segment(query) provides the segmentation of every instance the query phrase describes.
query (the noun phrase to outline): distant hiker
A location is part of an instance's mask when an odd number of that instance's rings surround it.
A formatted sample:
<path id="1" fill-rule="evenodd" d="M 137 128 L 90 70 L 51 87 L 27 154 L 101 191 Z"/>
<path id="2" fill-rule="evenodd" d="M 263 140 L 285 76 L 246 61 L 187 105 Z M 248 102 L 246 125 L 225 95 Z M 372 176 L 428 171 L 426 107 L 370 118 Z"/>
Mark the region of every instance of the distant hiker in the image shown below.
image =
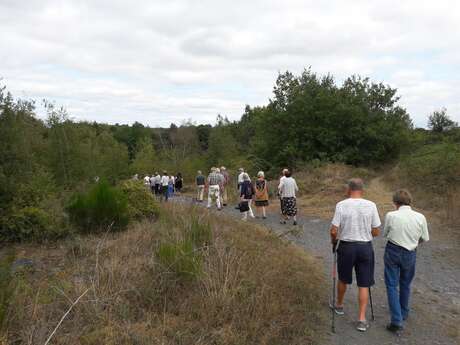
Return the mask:
<path id="1" fill-rule="evenodd" d="M 152 175 L 149 179 L 150 191 L 151 189 L 152 194 L 156 194 L 155 191 L 155 174 L 157 173 L 153 174 Z"/>
<path id="2" fill-rule="evenodd" d="M 374 253 L 372 243 L 373 237 L 378 236 L 381 224 L 376 204 L 363 198 L 364 189 L 363 180 L 356 178 L 352 178 L 348 183 L 347 193 L 348 198 L 338 203 L 336 207 L 330 231 L 330 235 L 334 247 L 337 251 L 337 268 L 338 274 L 337 301 L 335 306 L 331 306 L 336 314 L 343 315 L 344 313 L 343 305 L 347 284 L 352 284 L 352 273 L 354 268 L 359 291 L 358 295 L 359 301 L 359 313 L 357 326 L 357 330 L 363 332 L 367 330 L 368 326 L 366 319 L 366 310 L 369 298 L 369 291 L 371 286 L 374 285 Z"/>
<path id="3" fill-rule="evenodd" d="M 230 180 L 229 175 L 226 169 L 226 167 L 222 166 L 220 169 L 220 173 L 222 174 L 223 178 L 222 188 L 221 193 L 222 198 L 223 206 L 227 206 L 228 200 L 228 190 L 229 182 Z"/>
<path id="4" fill-rule="evenodd" d="M 243 173 L 243 182 L 241 185 L 240 199 L 241 201 L 240 210 L 243 214 L 243 216 L 242 220 L 246 221 L 247 219 L 248 214 L 249 214 L 251 218 L 255 218 L 254 214 L 251 207 L 252 199 L 254 195 L 254 188 L 252 184 L 249 176 L 247 173 Z"/>
<path id="5" fill-rule="evenodd" d="M 392 332 L 397 332 L 403 329 L 403 323 L 408 317 L 410 310 L 409 300 L 410 302 L 411 283 L 415 275 L 416 255 L 416 251 L 419 244 L 429 240 L 429 236 L 427 222 L 425 216 L 411 209 L 412 198 L 410 194 L 407 190 L 397 190 L 393 196 L 393 200 L 396 210 L 386 214 L 383 234 L 388 240 L 385 250 L 384 259 L 384 264 L 385 268 L 384 272 L 388 301 L 391 317 L 390 324 L 387 325 L 387 329 Z"/>
<path id="6" fill-rule="evenodd" d="M 175 189 L 179 195 L 183 186 L 183 181 L 182 174 L 179 172 L 176 177 L 175 180 Z"/>
<path id="7" fill-rule="evenodd" d="M 221 177 L 221 175 L 217 173 L 217 169 L 214 167 L 212 169 L 211 167 L 211 172 L 208 176 L 207 180 L 208 192 L 208 201 L 207 208 L 210 208 L 212 203 L 212 198 L 215 198 L 218 210 L 221 210 L 220 190 L 220 186 L 222 182 Z"/>
<path id="8" fill-rule="evenodd" d="M 150 177 L 147 175 L 146 174 L 143 180 L 144 180 L 144 185 L 149 187 L 150 185 Z"/>
<path id="9" fill-rule="evenodd" d="M 237 183 L 238 193 L 241 193 L 241 185 L 242 185 L 244 181 L 243 177 L 244 173 L 244 169 L 243 168 L 239 168 L 239 173 L 237 179 Z"/>
<path id="10" fill-rule="evenodd" d="M 169 175 L 168 186 L 168 197 L 172 197 L 174 196 L 175 188 L 175 178 L 172 174 L 170 177 Z"/>
<path id="11" fill-rule="evenodd" d="M 168 193 L 169 177 L 166 171 L 163 171 L 163 175 L 161 177 L 161 181 L 160 179 L 161 185 L 161 201 L 163 201 L 163 200 L 167 202 L 169 197 Z"/>
<path id="12" fill-rule="evenodd" d="M 203 197 L 206 181 L 206 179 L 204 175 L 201 174 L 203 173 L 199 170 L 197 173 L 196 179 L 197 193 L 197 201 L 199 202 L 203 202 Z"/>
<path id="13" fill-rule="evenodd" d="M 292 217 L 293 219 L 293 225 L 297 225 L 297 219 L 296 217 L 297 213 L 296 196 L 296 192 L 299 190 L 295 180 L 291 175 L 291 173 L 288 169 L 284 174 L 284 178 L 282 177 L 279 184 L 278 188 L 281 199 L 282 215 L 282 219 L 280 222 L 283 224 Z"/>
<path id="14" fill-rule="evenodd" d="M 159 197 L 161 195 L 161 191 L 162 187 L 161 188 L 162 183 L 161 182 L 161 177 L 159 173 L 157 172 L 155 172 L 154 181 L 154 191 L 156 196 Z"/>
<path id="15" fill-rule="evenodd" d="M 281 196 L 281 194 L 279 188 L 278 189 L 278 194 L 280 202 L 280 212 L 282 218 L 283 216 L 283 200 Z M 282 170 L 280 179 L 279 180 L 279 185 L 280 187 L 281 183 L 286 177 L 285 175 L 288 170 L 286 168 Z"/>
<path id="16" fill-rule="evenodd" d="M 258 178 L 255 183 L 255 202 L 257 213 L 258 215 L 260 212 L 260 208 L 262 211 L 262 218 L 266 220 L 266 209 L 265 209 L 268 205 L 269 196 L 268 191 L 268 185 L 266 180 L 265 179 L 264 172 L 259 170 L 258 175 L 257 173 Z"/>

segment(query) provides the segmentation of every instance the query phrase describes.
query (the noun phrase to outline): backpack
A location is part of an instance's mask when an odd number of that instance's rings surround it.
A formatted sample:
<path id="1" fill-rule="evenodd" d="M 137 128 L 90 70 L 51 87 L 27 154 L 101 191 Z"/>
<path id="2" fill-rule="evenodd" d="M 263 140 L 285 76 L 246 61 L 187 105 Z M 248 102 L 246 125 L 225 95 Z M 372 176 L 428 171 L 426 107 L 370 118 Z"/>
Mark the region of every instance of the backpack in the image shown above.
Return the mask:
<path id="1" fill-rule="evenodd" d="M 255 199 L 258 200 L 267 200 L 267 183 L 264 179 L 263 189 L 259 189 L 257 185 L 257 181 L 256 180 L 255 187 Z"/>

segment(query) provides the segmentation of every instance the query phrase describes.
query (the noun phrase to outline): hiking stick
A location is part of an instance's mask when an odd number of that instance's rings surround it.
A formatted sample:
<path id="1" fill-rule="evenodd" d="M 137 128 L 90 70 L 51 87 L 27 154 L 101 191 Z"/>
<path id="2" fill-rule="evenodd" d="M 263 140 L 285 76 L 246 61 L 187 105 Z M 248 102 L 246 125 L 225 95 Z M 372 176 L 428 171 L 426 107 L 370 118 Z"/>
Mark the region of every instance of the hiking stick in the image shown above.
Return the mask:
<path id="1" fill-rule="evenodd" d="M 336 292 L 337 272 L 337 251 L 339 244 L 340 240 L 336 242 L 338 243 L 333 244 L 333 263 L 332 276 L 333 280 L 332 295 L 332 305 L 331 312 L 332 310 L 331 330 L 334 334 L 335 332 L 335 317 L 336 297 Z"/>
<path id="2" fill-rule="evenodd" d="M 369 287 L 369 296 L 371 311 L 371 315 L 372 321 L 375 321 L 374 313 L 373 304 L 371 291 L 371 287 Z"/>

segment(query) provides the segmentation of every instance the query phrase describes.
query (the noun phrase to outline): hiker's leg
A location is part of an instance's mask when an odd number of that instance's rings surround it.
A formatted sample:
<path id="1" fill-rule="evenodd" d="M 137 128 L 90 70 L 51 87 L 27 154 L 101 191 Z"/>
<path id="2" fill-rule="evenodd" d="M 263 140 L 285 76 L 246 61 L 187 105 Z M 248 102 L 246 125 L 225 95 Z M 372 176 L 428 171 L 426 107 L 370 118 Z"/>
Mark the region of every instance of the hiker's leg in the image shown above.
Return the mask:
<path id="1" fill-rule="evenodd" d="M 343 306 L 344 297 L 347 289 L 347 284 L 339 280 L 338 279 L 337 290 L 337 299 L 336 306 L 341 307 Z"/>
<path id="2" fill-rule="evenodd" d="M 391 322 L 393 325 L 400 326 L 402 325 L 402 314 L 399 294 L 398 291 L 398 287 L 400 279 L 400 265 L 399 267 L 400 259 L 400 249 L 392 244 L 387 244 L 385 249 L 384 260 L 384 272 L 385 282 L 387 293 L 388 303 L 390 311 L 391 317 Z"/>
<path id="3" fill-rule="evenodd" d="M 218 208 L 220 209 L 221 207 L 221 200 L 220 193 L 221 195 L 219 187 L 216 187 L 215 191 L 216 199 L 216 203 Z"/>
<path id="4" fill-rule="evenodd" d="M 266 210 L 265 206 L 262 206 L 262 211 L 263 217 L 266 217 Z"/>
<path id="5" fill-rule="evenodd" d="M 252 200 L 249 200 L 248 202 L 249 210 L 250 211 L 248 211 L 251 218 L 255 218 L 252 208 L 251 209 Z"/>
<path id="6" fill-rule="evenodd" d="M 208 195 L 208 200 L 207 207 L 210 208 L 212 203 L 212 188 L 213 187 L 209 186 Z"/>
<path id="7" fill-rule="evenodd" d="M 400 291 L 399 300 L 401 308 L 401 313 L 403 320 L 406 320 L 409 314 L 410 308 L 410 286 L 415 274 L 416 256 L 416 251 L 410 252 L 404 252 L 401 262 L 401 266 L 399 282 Z"/>
<path id="8" fill-rule="evenodd" d="M 358 320 L 362 321 L 367 319 L 366 318 L 366 311 L 369 299 L 369 287 L 359 287 L 358 295 L 359 305 L 359 316 Z"/>
<path id="9" fill-rule="evenodd" d="M 203 201 L 204 197 L 204 186 L 200 186 L 199 189 L 199 200 L 202 201 Z"/>

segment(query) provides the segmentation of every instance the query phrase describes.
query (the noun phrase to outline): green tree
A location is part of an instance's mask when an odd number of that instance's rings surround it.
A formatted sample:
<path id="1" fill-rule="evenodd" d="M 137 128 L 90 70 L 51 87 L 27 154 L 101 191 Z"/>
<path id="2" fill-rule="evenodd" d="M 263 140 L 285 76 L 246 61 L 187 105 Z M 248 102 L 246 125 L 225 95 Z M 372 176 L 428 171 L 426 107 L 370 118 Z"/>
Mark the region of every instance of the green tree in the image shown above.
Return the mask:
<path id="1" fill-rule="evenodd" d="M 451 119 L 447 113 L 447 109 L 446 108 L 442 108 L 439 110 L 437 110 L 430 114 L 428 118 L 428 128 L 430 128 L 433 132 L 440 133 L 447 131 L 454 128 L 458 126 L 458 124 Z"/>

